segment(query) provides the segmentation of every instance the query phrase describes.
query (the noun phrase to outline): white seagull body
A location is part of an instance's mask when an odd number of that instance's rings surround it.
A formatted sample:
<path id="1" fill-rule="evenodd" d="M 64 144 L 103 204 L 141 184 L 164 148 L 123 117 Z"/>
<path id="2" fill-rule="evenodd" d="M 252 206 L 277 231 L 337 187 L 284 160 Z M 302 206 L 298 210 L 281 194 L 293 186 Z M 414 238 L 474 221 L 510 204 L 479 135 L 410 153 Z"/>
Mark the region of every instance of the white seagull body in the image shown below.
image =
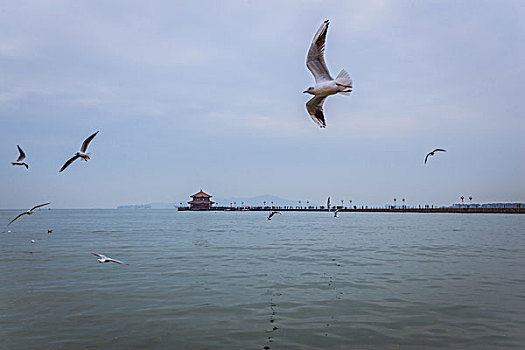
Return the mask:
<path id="1" fill-rule="evenodd" d="M 47 203 L 46 203 L 35 206 L 29 210 L 25 212 L 21 213 L 14 218 L 14 219 L 9 222 L 8 226 L 19 218 L 24 215 L 32 215 L 34 210 L 36 209 L 47 205 L 51 203 L 49 202 Z"/>
<path id="2" fill-rule="evenodd" d="M 17 162 L 12 162 L 10 163 L 14 166 L 18 165 L 21 166 L 25 166 L 27 170 L 29 167 L 27 163 L 23 162 L 26 156 L 24 152 L 18 144 L 17 147 L 19 152 L 19 156 L 16 161 Z"/>
<path id="3" fill-rule="evenodd" d="M 68 160 L 66 162 L 59 171 L 60 173 L 64 170 L 72 163 L 77 159 L 80 158 L 85 161 L 87 162 L 90 158 L 91 154 L 86 152 L 89 144 L 98 133 L 100 131 L 96 131 L 95 133 L 86 138 L 82 144 L 80 152 L 76 152 L 75 155 Z"/>
<path id="4" fill-rule="evenodd" d="M 111 258 L 101 254 L 93 253 L 92 253 L 93 255 L 98 257 L 99 259 L 96 260 L 100 263 L 102 263 L 113 262 L 119 264 L 127 264 L 121 261 L 114 259 Z"/>
<path id="5" fill-rule="evenodd" d="M 306 108 L 312 119 L 316 123 L 322 128 L 326 128 L 326 124 L 323 109 L 323 104 L 327 96 L 339 93 L 348 94 L 352 91 L 353 82 L 348 73 L 343 69 L 334 80 L 331 76 L 324 59 L 324 55 L 326 36 L 329 22 L 327 19 L 318 30 L 314 37 L 308 52 L 306 63 L 307 67 L 311 72 L 315 79 L 316 85 L 305 90 L 304 93 L 308 93 L 315 96 L 306 103 Z"/>

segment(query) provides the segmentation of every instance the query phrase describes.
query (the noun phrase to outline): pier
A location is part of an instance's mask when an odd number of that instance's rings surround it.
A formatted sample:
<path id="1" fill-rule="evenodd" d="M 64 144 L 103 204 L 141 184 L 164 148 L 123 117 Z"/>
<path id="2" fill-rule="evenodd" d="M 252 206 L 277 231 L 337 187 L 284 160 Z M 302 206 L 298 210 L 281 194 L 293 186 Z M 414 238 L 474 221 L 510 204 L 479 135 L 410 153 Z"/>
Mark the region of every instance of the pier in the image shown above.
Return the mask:
<path id="1" fill-rule="evenodd" d="M 212 207 L 204 211 L 270 211 L 293 212 L 335 212 L 337 209 L 339 213 L 344 212 L 381 213 L 446 213 L 469 214 L 525 214 L 525 208 L 516 207 L 514 208 L 478 208 L 474 207 L 470 208 L 447 208 L 449 207 L 441 208 L 333 208 L 329 210 L 326 208 L 313 207 L 309 208 L 299 207 L 294 208 L 288 207 L 256 207 L 245 206 L 241 207 Z M 178 211 L 197 211 L 188 207 L 179 207 Z"/>
<path id="2" fill-rule="evenodd" d="M 340 201 L 341 205 L 331 205 L 329 196 L 326 205 L 311 205 L 310 201 L 303 202 L 297 201 L 299 205 L 274 205 L 274 201 L 262 201 L 262 205 L 249 205 L 243 201 L 238 202 L 234 201 L 230 201 L 229 206 L 221 206 L 217 203 L 210 200 L 213 196 L 200 189 L 200 191 L 190 196 L 192 200 L 188 202 L 189 206 L 183 206 L 183 202 L 177 207 L 178 211 L 264 211 L 301 212 L 345 212 L 384 213 L 445 213 L 468 214 L 525 214 L 525 207 L 524 203 L 494 203 L 480 204 L 472 203 L 473 196 L 467 198 L 472 202 L 468 205 L 463 202 L 466 197 L 460 196 L 461 204 L 455 204 L 451 206 L 444 206 L 438 207 L 431 204 L 420 204 L 418 207 L 405 205 L 405 198 L 400 199 L 403 203 L 400 205 L 396 205 L 397 198 L 394 198 L 394 205 L 387 205 L 383 207 L 370 207 L 362 205 L 344 206 L 344 200 Z"/>

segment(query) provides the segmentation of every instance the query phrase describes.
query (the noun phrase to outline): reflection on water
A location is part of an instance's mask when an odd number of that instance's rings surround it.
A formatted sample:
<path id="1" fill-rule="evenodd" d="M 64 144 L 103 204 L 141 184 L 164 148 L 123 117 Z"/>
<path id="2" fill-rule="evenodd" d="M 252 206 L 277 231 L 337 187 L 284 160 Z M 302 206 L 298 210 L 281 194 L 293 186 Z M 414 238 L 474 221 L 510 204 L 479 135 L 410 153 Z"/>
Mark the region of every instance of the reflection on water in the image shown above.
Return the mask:
<path id="1" fill-rule="evenodd" d="M 109 348 L 114 349 L 152 348 L 312 349 L 321 348 L 393 349 L 414 348 L 519 348 L 525 341 L 525 244 L 523 236 L 525 216 L 507 215 L 399 214 L 340 213 L 336 220 L 330 213 L 284 213 L 269 222 L 263 212 L 220 212 L 196 213 L 167 210 L 47 210 L 20 220 L 0 233 L 0 264 L 3 280 L 0 286 L 0 348 L 33 349 Z M 91 252 L 101 253 L 126 262 L 131 265 L 98 264 Z M 0 222 L 9 222 L 17 211 L 0 211 Z"/>

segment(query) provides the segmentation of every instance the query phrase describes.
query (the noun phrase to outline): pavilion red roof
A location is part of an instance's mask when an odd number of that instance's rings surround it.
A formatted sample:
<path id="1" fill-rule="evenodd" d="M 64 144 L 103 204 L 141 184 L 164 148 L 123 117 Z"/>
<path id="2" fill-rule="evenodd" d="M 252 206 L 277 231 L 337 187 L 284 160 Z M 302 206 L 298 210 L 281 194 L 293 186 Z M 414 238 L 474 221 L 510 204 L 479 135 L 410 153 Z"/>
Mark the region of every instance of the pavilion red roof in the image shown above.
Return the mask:
<path id="1" fill-rule="evenodd" d="M 197 193 L 196 194 L 189 196 L 193 198 L 196 197 L 204 197 L 209 198 L 214 197 L 202 191 L 202 189 Z"/>

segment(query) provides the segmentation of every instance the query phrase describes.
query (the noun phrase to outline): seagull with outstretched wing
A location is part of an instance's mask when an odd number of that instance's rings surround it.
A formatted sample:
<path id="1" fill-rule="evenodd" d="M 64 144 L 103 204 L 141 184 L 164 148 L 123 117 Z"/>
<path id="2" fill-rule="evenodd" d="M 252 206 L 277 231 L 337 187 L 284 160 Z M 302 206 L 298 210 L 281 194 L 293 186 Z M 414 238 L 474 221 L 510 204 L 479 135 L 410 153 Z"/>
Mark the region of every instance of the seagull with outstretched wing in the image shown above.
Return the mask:
<path id="1" fill-rule="evenodd" d="M 435 154 L 435 152 L 446 152 L 446 150 L 445 149 L 441 149 L 437 148 L 427 154 L 425 158 L 424 164 L 425 163 L 426 165 L 429 156 L 434 156 Z"/>
<path id="2" fill-rule="evenodd" d="M 277 214 L 282 215 L 282 213 L 278 211 L 272 211 L 267 218 L 269 220 L 271 220 L 272 217 Z"/>
<path id="3" fill-rule="evenodd" d="M 34 210 L 36 209 L 50 204 L 50 202 L 42 204 L 40 204 L 35 206 L 29 210 L 21 213 L 19 214 L 12 220 L 8 223 L 8 226 L 19 218 L 25 215 L 32 215 Z"/>
<path id="4" fill-rule="evenodd" d="M 323 104 L 327 96 L 339 93 L 348 94 L 352 91 L 353 82 L 348 73 L 343 69 L 335 79 L 332 78 L 327 67 L 324 56 L 326 37 L 329 22 L 327 19 L 318 30 L 314 37 L 308 52 L 306 61 L 306 65 L 315 78 L 316 85 L 308 88 L 304 92 L 315 96 L 307 102 L 306 107 L 313 121 L 322 128 L 326 128 L 326 123 L 323 108 Z"/>
<path id="5" fill-rule="evenodd" d="M 129 265 L 123 262 L 106 256 L 101 254 L 93 253 L 91 253 L 95 256 L 99 258 L 100 259 L 97 259 L 99 263 L 103 263 L 112 262 L 119 264 L 124 264 Z"/>
<path id="6" fill-rule="evenodd" d="M 65 163 L 59 171 L 60 172 L 64 171 L 65 169 L 77 159 L 80 158 L 86 162 L 91 158 L 91 154 L 86 152 L 89 144 L 93 139 L 99 132 L 100 131 L 97 131 L 91 135 L 83 141 L 80 151 L 75 153 L 76 154 L 65 162 Z"/>
<path id="7" fill-rule="evenodd" d="M 19 145 L 17 145 L 18 150 L 19 152 L 19 156 L 16 161 L 17 162 L 12 162 L 10 163 L 14 166 L 20 165 L 18 166 L 25 166 L 27 170 L 29 167 L 27 163 L 22 161 L 25 159 L 26 155 Z"/>

